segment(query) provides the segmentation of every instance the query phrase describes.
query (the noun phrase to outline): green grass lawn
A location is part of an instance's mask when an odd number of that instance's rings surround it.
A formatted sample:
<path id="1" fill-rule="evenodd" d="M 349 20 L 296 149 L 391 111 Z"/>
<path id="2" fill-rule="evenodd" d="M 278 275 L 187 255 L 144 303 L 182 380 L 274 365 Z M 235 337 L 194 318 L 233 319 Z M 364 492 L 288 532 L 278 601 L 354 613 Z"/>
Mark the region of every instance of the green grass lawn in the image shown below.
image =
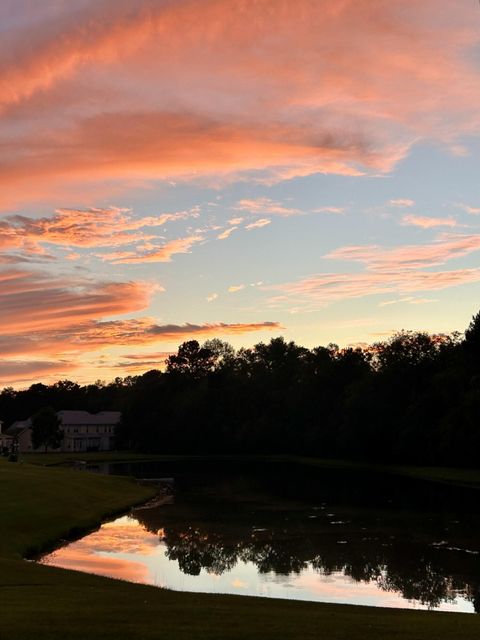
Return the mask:
<path id="1" fill-rule="evenodd" d="M 462 614 L 406 611 L 342 605 L 330 605 L 230 596 L 179 593 L 38 565 L 20 560 L 24 554 L 45 547 L 75 531 L 85 530 L 99 522 L 101 518 L 147 498 L 150 490 L 120 478 L 104 477 L 62 469 L 10 463 L 0 459 L 0 640 L 82 639 L 172 639 L 286 639 L 355 640 L 464 640 L 480 637 L 480 616 Z"/>

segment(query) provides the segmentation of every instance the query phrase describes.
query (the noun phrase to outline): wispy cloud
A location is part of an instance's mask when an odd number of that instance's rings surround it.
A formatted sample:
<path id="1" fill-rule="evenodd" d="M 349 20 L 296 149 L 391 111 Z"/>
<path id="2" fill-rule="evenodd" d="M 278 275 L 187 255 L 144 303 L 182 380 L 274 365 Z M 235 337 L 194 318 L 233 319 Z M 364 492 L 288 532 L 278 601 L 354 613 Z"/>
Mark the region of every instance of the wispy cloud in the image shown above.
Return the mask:
<path id="1" fill-rule="evenodd" d="M 218 235 L 217 234 L 217 239 L 224 240 L 224 239 L 228 239 L 233 232 L 238 229 L 238 226 L 234 226 L 227 229 Z"/>
<path id="2" fill-rule="evenodd" d="M 56 360 L 52 361 L 46 360 L 2 360 L 0 362 L 0 385 L 8 385 L 17 384 L 30 381 L 34 378 L 39 379 L 43 377 L 47 377 L 53 374 L 63 378 L 74 370 L 78 368 L 77 364 L 67 361 L 62 361 Z"/>
<path id="3" fill-rule="evenodd" d="M 387 272 L 343 273 L 337 274 L 329 273 L 316 275 L 294 282 L 286 283 L 265 288 L 278 294 L 270 299 L 270 304 L 274 307 L 296 304 L 311 305 L 315 307 L 322 306 L 338 301 L 374 295 L 390 293 L 405 293 L 442 290 L 449 287 L 480 282 L 480 269 L 460 269 L 448 271 L 432 272 L 415 270 Z"/>
<path id="4" fill-rule="evenodd" d="M 404 295 L 415 292 L 434 291 L 465 284 L 480 282 L 480 268 L 468 268 L 439 271 L 429 271 L 430 267 L 437 267 L 452 259 L 463 257 L 480 250 L 480 235 L 466 235 L 442 234 L 438 240 L 430 244 L 409 245 L 394 247 L 381 247 L 374 245 L 362 245 L 341 247 L 324 256 L 327 259 L 358 262 L 366 267 L 365 272 L 321 273 L 297 281 L 266 287 L 264 289 L 278 292 L 269 302 L 274 306 L 298 305 L 303 303 L 314 306 L 323 306 L 335 301 L 389 293 L 400 293 L 401 301 L 416 304 L 430 302 L 425 298 Z M 386 301 L 387 306 L 398 301 Z"/>
<path id="5" fill-rule="evenodd" d="M 81 184 L 130 178 L 198 179 L 199 175 L 242 175 L 246 172 L 264 172 L 263 179 L 278 180 L 320 172 L 356 175 L 390 171 L 419 137 L 441 141 L 457 153 L 460 138 L 479 131 L 477 69 L 469 50 L 477 38 L 469 7 L 459 9 L 457 1 L 445 0 L 440 19 L 436 0 L 424 0 L 420 6 L 404 0 L 395 3 L 315 0 L 278 0 L 274 13 L 268 0 L 241 0 L 232 4 L 213 0 L 152 1 L 102 0 L 93 4 L 72 0 L 65 9 L 38 8 L 29 20 L 12 4 L 3 17 L 5 35 L 0 46 L 0 108 L 2 121 L 12 123 L 12 131 L 1 134 L 2 160 L 0 179 L 3 198 L 28 198 L 49 186 L 73 180 Z M 162 77 L 161 86 L 151 82 L 151 77 Z M 29 183 L 29 191 L 18 186 Z"/>
<path id="6" fill-rule="evenodd" d="M 13 333 L 0 333 L 0 346 L 5 358 L 13 358 L 19 355 L 27 354 L 31 355 L 40 354 L 48 355 L 52 357 L 70 356 L 70 358 L 109 347 L 145 346 L 164 343 L 179 342 L 198 336 L 239 335 L 263 331 L 276 331 L 282 329 L 281 325 L 277 322 L 232 323 L 176 324 L 159 324 L 154 318 L 143 317 L 133 319 L 96 321 L 98 320 L 79 320 L 78 324 L 65 326 L 57 330 L 40 328 L 23 334 Z"/>
<path id="7" fill-rule="evenodd" d="M 459 203 L 455 205 L 457 206 L 457 207 L 462 209 L 468 213 L 472 215 L 480 215 L 480 207 L 473 207 L 469 205 L 461 203 Z"/>
<path id="8" fill-rule="evenodd" d="M 103 317 L 132 313 L 146 308 L 153 293 L 159 290 L 158 285 L 138 282 L 122 282 L 92 283 L 87 280 L 54 278 L 47 274 L 15 270 L 0 272 L 0 334 L 44 330 L 59 330 L 79 323 L 84 319 L 99 319 Z"/>
<path id="9" fill-rule="evenodd" d="M 0 50 L 0 106 L 2 120 L 16 125 L 1 137 L 3 163 L 0 172 L 3 198 L 28 181 L 31 192 L 64 179 L 75 179 L 79 182 L 131 178 L 197 179 L 199 175 L 222 175 L 263 170 L 265 179 L 278 180 L 320 172 L 360 175 L 365 172 L 389 171 L 419 137 L 439 140 L 458 152 L 460 136 L 478 132 L 479 125 L 476 107 L 480 93 L 473 56 L 465 55 L 477 36 L 471 10 L 451 0 L 442 3 L 442 20 L 438 15 L 438 1 L 426 0 L 414 11 L 410 0 L 394 2 L 342 0 L 341 4 L 315 0 L 277 0 L 274 13 L 268 0 L 240 0 L 232 4 L 218 0 L 167 2 L 104 0 L 78 7 L 49 8 L 48 20 L 37 10 L 37 19 L 26 22 L 12 4 Z M 151 81 L 161 76 L 161 87 Z M 293 215 L 279 210 L 276 215 Z"/>
<path id="10" fill-rule="evenodd" d="M 212 302 L 217 299 L 218 299 L 218 294 L 216 293 L 211 293 L 213 294 L 209 294 L 206 298 L 207 302 Z"/>
<path id="11" fill-rule="evenodd" d="M 135 251 L 123 251 L 98 254 L 98 256 L 104 260 L 113 264 L 131 264 L 150 263 L 171 262 L 173 255 L 190 253 L 191 248 L 205 239 L 202 235 L 194 235 L 169 241 L 159 246 L 153 242 L 145 243 L 144 245 L 137 247 Z"/>
<path id="12" fill-rule="evenodd" d="M 342 247 L 335 250 L 326 255 L 324 258 L 357 262 L 365 264 L 369 270 L 384 271 L 394 271 L 400 269 L 410 270 L 441 265 L 452 259 L 463 257 L 480 250 L 480 234 L 461 235 L 451 234 L 443 234 L 440 239 L 435 242 L 428 244 L 408 245 L 396 247 L 382 247 L 374 245 L 357 245 Z"/>
<path id="13" fill-rule="evenodd" d="M 229 293 L 235 293 L 244 289 L 245 289 L 245 284 L 241 284 L 237 285 L 233 285 L 229 286 L 227 290 L 228 290 Z"/>
<path id="14" fill-rule="evenodd" d="M 288 217 L 301 215 L 303 212 L 298 209 L 284 206 L 283 204 L 272 200 L 266 197 L 260 197 L 255 199 L 244 199 L 239 201 L 233 208 L 239 211 L 244 211 L 256 215 L 274 215 L 282 217 Z"/>
<path id="15" fill-rule="evenodd" d="M 415 201 L 411 199 L 405 198 L 400 198 L 398 199 L 392 199 L 389 201 L 389 205 L 394 207 L 403 208 L 409 208 L 415 205 Z"/>
<path id="16" fill-rule="evenodd" d="M 58 209 L 52 217 L 33 218 L 20 215 L 7 216 L 0 220 L 0 251 L 16 251 L 19 259 L 36 257 L 41 259 L 47 255 L 47 248 L 51 246 L 72 249 L 112 248 L 148 242 L 157 238 L 159 234 L 151 232 L 155 228 L 163 227 L 165 224 L 198 216 L 198 207 L 187 211 L 160 214 L 156 216 L 136 217 L 131 210 L 119 208 L 92 208 L 87 210 L 69 209 Z"/>
<path id="17" fill-rule="evenodd" d="M 321 206 L 323 207 L 316 208 L 312 210 L 312 213 L 319 213 L 336 214 L 340 215 L 344 213 L 345 212 L 345 208 L 343 207 L 331 206 Z"/>
<path id="18" fill-rule="evenodd" d="M 394 305 L 399 304 L 428 304 L 437 302 L 437 299 L 426 298 L 422 298 L 414 297 L 408 296 L 410 297 L 404 297 L 399 299 L 391 300 L 380 302 L 378 306 L 382 307 Z"/>
<path id="19" fill-rule="evenodd" d="M 246 225 L 245 228 L 248 230 L 250 230 L 264 227 L 270 224 L 272 220 L 264 218 L 260 218 L 260 219 Z"/>
<path id="20" fill-rule="evenodd" d="M 443 218 L 427 217 L 412 215 L 405 215 L 402 219 L 402 224 L 408 226 L 415 226 L 427 229 L 439 227 L 448 227 L 453 228 L 458 225 L 457 221 L 452 217 Z"/>

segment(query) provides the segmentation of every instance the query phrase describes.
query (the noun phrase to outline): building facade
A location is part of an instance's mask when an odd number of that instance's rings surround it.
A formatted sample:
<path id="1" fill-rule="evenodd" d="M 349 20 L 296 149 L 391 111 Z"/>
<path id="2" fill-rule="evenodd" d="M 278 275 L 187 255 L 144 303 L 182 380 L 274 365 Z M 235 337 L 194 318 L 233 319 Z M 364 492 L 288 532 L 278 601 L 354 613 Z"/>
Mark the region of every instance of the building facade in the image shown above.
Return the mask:
<path id="1" fill-rule="evenodd" d="M 121 411 L 104 411 L 94 414 L 85 411 L 69 410 L 57 411 L 63 436 L 61 446 L 54 451 L 74 453 L 93 451 L 108 451 L 113 449 L 115 445 L 116 430 L 121 418 Z M 33 452 L 32 437 L 32 418 L 26 420 L 14 422 L 5 432 L 5 437 L 18 443 L 18 452 L 23 453 Z"/>
<path id="2" fill-rule="evenodd" d="M 12 446 L 13 440 L 12 436 L 7 435 L 4 431 L 3 428 L 3 423 L 4 422 L 0 421 L 0 453 L 4 453 L 6 451 L 10 451 Z"/>
<path id="3" fill-rule="evenodd" d="M 91 414 L 85 411 L 75 411 L 68 410 L 58 412 L 58 416 L 61 422 L 61 428 L 64 433 L 61 450 L 65 452 L 108 451 L 114 449 L 116 430 L 121 418 L 121 413 L 117 411 L 105 411 L 95 414 Z"/>

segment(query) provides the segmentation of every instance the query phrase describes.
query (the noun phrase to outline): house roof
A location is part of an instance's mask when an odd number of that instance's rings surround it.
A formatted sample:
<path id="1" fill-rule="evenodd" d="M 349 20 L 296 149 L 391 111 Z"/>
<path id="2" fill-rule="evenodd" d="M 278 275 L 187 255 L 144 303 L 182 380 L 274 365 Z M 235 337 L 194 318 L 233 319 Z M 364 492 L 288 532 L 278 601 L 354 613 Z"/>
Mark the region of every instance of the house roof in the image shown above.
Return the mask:
<path id="1" fill-rule="evenodd" d="M 57 414 L 61 421 L 62 425 L 115 425 L 119 423 L 121 418 L 121 412 L 117 411 L 104 411 L 94 414 L 84 411 L 64 410 L 59 412 Z"/>
<path id="2" fill-rule="evenodd" d="M 17 437 L 32 426 L 32 422 L 30 418 L 26 420 L 15 421 L 5 432 L 6 435 L 14 437 Z"/>

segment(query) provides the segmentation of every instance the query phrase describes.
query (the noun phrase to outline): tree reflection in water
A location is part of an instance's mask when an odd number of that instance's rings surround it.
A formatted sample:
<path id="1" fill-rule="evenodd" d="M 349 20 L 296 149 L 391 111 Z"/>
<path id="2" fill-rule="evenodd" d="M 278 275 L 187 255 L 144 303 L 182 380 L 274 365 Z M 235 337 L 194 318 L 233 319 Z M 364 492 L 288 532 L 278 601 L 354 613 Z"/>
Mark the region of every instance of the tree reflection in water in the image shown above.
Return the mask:
<path id="1" fill-rule="evenodd" d="M 199 501 L 181 502 L 176 513 L 175 506 L 135 512 L 135 516 L 146 529 L 156 533 L 162 526 L 162 541 L 166 544 L 168 558 L 176 562 L 183 573 L 197 577 L 202 570 L 218 575 L 232 570 L 238 562 L 253 563 L 261 574 L 273 573 L 280 576 L 299 574 L 308 567 L 325 576 L 341 571 L 356 582 L 375 582 L 383 591 L 399 593 L 403 598 L 434 608 L 461 595 L 472 602 L 476 612 L 480 612 L 480 555 L 466 547 L 455 549 L 432 532 L 420 527 L 420 535 L 410 533 L 418 530 L 418 522 L 400 527 L 398 519 L 381 516 L 365 521 L 365 513 L 356 521 L 336 521 L 324 511 L 311 512 L 301 509 L 282 508 L 258 510 L 248 501 L 228 506 Z M 466 526 L 457 530 L 455 535 L 464 543 L 471 542 L 472 529 L 478 522 L 469 521 Z M 262 522 L 262 526 L 255 526 L 255 522 Z M 220 522 L 217 513 L 222 513 Z"/>

